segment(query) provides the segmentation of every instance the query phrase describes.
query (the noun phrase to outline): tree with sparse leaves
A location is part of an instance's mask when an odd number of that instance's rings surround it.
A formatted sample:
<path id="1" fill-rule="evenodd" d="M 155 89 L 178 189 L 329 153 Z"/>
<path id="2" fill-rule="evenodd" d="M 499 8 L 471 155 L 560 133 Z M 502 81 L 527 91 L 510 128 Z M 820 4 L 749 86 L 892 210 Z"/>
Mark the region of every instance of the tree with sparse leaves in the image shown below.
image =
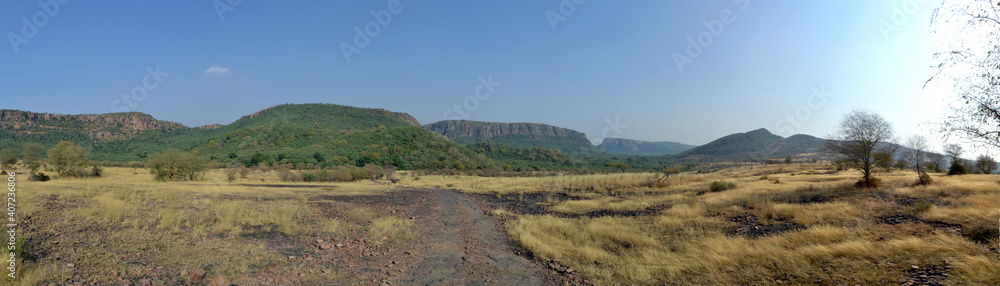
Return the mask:
<path id="1" fill-rule="evenodd" d="M 970 173 L 961 158 L 961 156 L 964 152 L 963 148 L 957 144 L 946 144 L 945 147 L 945 153 L 952 158 L 952 162 L 949 170 L 948 175 L 962 175 Z"/>
<path id="2" fill-rule="evenodd" d="M 951 107 L 953 113 L 940 124 L 942 131 L 958 135 L 969 141 L 996 147 L 1000 147 L 1000 4 L 995 0 L 974 0 L 958 2 L 945 1 L 940 8 L 935 9 L 931 25 L 937 27 L 933 32 L 950 38 L 941 38 L 942 42 L 948 44 L 944 49 L 934 54 L 936 73 L 924 83 L 925 87 L 934 82 L 942 83 L 957 92 L 959 97 Z"/>
<path id="3" fill-rule="evenodd" d="M 625 173 L 626 170 L 629 169 L 629 165 L 628 165 L 625 163 L 619 162 L 615 162 L 617 163 L 608 163 L 607 165 L 614 168 L 619 169 L 623 172 L 621 173 Z"/>
<path id="4" fill-rule="evenodd" d="M 980 155 L 975 162 L 974 165 L 977 171 L 983 174 L 989 174 L 998 168 L 998 164 L 996 160 L 990 156 L 986 155 Z"/>
<path id="5" fill-rule="evenodd" d="M 7 168 L 13 165 L 17 162 L 17 158 L 13 151 L 9 149 L 2 149 L 0 152 L 0 173 L 6 174 L 6 168 Z"/>
<path id="6" fill-rule="evenodd" d="M 40 144 L 31 142 L 32 143 L 26 143 L 23 148 L 23 152 L 22 163 L 30 170 L 29 179 L 35 180 L 34 179 L 38 170 L 41 166 L 43 153 L 44 151 L 44 146 Z"/>
<path id="7" fill-rule="evenodd" d="M 878 162 L 876 154 L 880 153 L 893 154 L 885 150 L 894 139 L 892 125 L 880 115 L 869 110 L 856 109 L 847 114 L 840 123 L 838 132 L 830 137 L 825 146 L 827 150 L 838 155 L 862 172 L 862 180 L 857 183 L 859 187 L 878 187 L 878 180 L 873 177 L 873 170 Z"/>

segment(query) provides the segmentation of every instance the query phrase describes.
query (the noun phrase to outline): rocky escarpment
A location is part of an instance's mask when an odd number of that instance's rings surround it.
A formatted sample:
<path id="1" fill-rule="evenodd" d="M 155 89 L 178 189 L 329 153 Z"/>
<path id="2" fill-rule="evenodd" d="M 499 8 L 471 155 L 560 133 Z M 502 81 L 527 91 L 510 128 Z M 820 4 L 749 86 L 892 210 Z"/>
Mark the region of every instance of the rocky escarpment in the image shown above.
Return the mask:
<path id="1" fill-rule="evenodd" d="M 136 112 L 121 113 L 99 114 L 69 115 L 31 112 L 15 110 L 0 110 L 0 129 L 13 132 L 34 133 L 44 133 L 54 131 L 81 132 L 98 141 L 127 138 L 134 136 L 149 130 L 169 130 L 188 127 L 178 123 L 158 120 L 147 114 Z"/>
<path id="2" fill-rule="evenodd" d="M 447 120 L 425 125 L 424 127 L 430 130 L 443 135 L 448 138 L 454 141 L 459 141 L 463 139 L 473 139 L 476 141 L 489 141 L 493 138 L 515 136 L 543 138 L 559 138 L 582 144 L 590 144 L 590 142 L 583 133 L 569 129 L 538 123 L 508 123 L 486 122 L 455 120 Z"/>

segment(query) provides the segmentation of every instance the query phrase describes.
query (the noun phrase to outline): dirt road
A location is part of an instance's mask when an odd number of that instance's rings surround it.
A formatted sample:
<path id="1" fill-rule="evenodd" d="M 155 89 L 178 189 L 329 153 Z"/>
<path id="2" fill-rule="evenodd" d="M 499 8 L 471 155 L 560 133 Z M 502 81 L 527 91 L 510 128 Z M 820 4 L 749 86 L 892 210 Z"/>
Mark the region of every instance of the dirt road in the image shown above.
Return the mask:
<path id="1" fill-rule="evenodd" d="M 520 256 L 514 254 L 514 249 L 506 235 L 498 230 L 495 219 L 485 215 L 483 211 L 469 196 L 452 191 L 428 190 L 430 212 L 428 219 L 422 222 L 426 226 L 427 236 L 420 260 L 416 261 L 408 275 L 399 280 L 404 284 L 411 285 L 542 285 L 555 283 L 543 268 Z"/>

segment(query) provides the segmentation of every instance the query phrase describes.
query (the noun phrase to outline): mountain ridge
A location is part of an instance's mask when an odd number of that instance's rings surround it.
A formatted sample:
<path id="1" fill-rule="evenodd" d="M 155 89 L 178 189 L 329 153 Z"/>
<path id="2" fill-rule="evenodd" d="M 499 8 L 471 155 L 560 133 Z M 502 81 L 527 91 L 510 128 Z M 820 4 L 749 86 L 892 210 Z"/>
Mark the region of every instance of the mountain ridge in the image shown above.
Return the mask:
<path id="1" fill-rule="evenodd" d="M 662 155 L 671 155 L 680 153 L 696 147 L 695 145 L 691 145 L 670 141 L 650 141 L 622 138 L 607 137 L 597 147 L 602 151 L 614 154 L 657 156 Z"/>

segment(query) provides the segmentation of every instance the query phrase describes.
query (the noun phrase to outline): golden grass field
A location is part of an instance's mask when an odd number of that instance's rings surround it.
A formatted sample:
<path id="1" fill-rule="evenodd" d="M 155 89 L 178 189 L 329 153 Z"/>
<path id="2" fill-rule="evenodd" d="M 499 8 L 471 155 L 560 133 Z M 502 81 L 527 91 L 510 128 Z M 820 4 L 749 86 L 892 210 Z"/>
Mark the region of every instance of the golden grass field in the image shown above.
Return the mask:
<path id="1" fill-rule="evenodd" d="M 920 222 L 889 225 L 878 221 L 882 216 L 911 214 L 923 220 L 957 224 L 967 229 L 981 226 L 996 229 L 1000 220 L 1000 177 L 992 175 L 934 176 L 932 186 L 913 186 L 918 177 L 911 170 L 877 174 L 888 185 L 878 190 L 861 190 L 851 187 L 860 175 L 857 171 L 836 172 L 827 164 L 794 164 L 732 168 L 708 174 L 681 173 L 660 184 L 651 184 L 657 175 L 640 173 L 522 178 L 494 178 L 451 176 L 428 176 L 406 180 L 405 184 L 416 187 L 459 189 L 464 192 L 496 195 L 511 194 L 560 193 L 574 198 L 570 200 L 546 200 L 550 212 L 578 214 L 599 210 L 639 210 L 658 205 L 670 205 L 668 209 L 647 216 L 571 218 L 548 215 L 518 215 L 506 224 L 508 232 L 518 244 L 542 258 L 558 260 L 573 267 L 597 283 L 606 285 L 671 283 L 676 284 L 804 284 L 901 284 L 912 266 L 952 266 L 947 283 L 959 285 L 1000 283 L 1000 257 L 997 252 L 997 237 L 987 243 L 976 243 L 956 232 L 941 230 Z M 739 214 L 753 214 L 763 223 L 794 222 L 802 228 L 757 238 L 731 234 L 738 224 L 726 219 Z M 736 189 L 718 192 L 707 192 L 710 182 L 718 180 L 736 183 Z M 922 198 L 937 201 L 927 209 L 902 205 L 897 202 Z M 511 216 L 511 209 L 496 209 L 490 213 L 499 216 Z M 824 198 L 810 203 L 809 198 Z"/>
<path id="2" fill-rule="evenodd" d="M 530 177 L 419 176 L 413 173 L 403 175 L 402 187 L 453 189 L 486 196 L 552 195 L 543 201 L 550 213 L 543 215 L 518 214 L 516 209 L 496 208 L 489 213 L 506 218 L 505 229 L 516 243 L 539 258 L 558 260 L 598 285 L 701 284 L 713 285 L 774 284 L 899 284 L 912 266 L 951 266 L 946 282 L 953 285 L 996 284 L 1000 279 L 1000 258 L 997 237 L 985 243 L 972 241 L 964 235 L 923 222 L 882 223 L 879 218 L 892 215 L 910 215 L 926 222 L 941 222 L 969 229 L 977 227 L 997 228 L 1000 217 L 1000 177 L 992 175 L 946 176 L 934 173 L 932 186 L 913 186 L 917 175 L 910 170 L 876 174 L 888 185 L 878 190 L 862 190 L 851 187 L 859 175 L 857 171 L 834 172 L 828 164 L 794 164 L 730 168 L 706 174 L 682 173 L 656 184 L 656 174 L 640 173 Z M 313 206 L 321 196 L 387 194 L 406 191 L 382 182 L 326 183 L 283 183 L 273 172 L 253 174 L 228 184 L 222 170 L 210 170 L 203 181 L 156 183 L 146 169 L 108 168 L 101 178 L 58 178 L 48 182 L 18 181 L 18 216 L 33 228 L 27 235 L 43 238 L 47 245 L 29 245 L 47 251 L 46 257 L 72 257 L 78 270 L 86 269 L 88 276 L 156 271 L 155 266 L 182 269 L 211 266 L 213 272 L 235 277 L 250 275 L 259 269 L 284 264 L 283 256 L 258 235 L 276 233 L 302 240 L 355 234 L 375 239 L 403 239 L 417 236 L 410 221 L 398 219 L 387 210 L 341 203 L 350 220 L 325 219 Z M 44 260 L 22 264 L 15 285 L 32 285 L 51 277 L 70 279 L 74 271 L 65 261 Z M 729 219 L 739 215 L 754 215 L 762 225 L 794 224 L 800 227 L 757 237 L 733 234 L 741 225 Z M 613 217 L 564 216 L 603 211 L 638 211 L 657 206 L 667 206 L 647 215 Z M 708 185 L 716 180 L 734 183 L 735 189 L 711 192 Z M 325 279 L 338 280 L 338 273 L 330 272 Z M 249 184 L 286 186 L 256 187 Z M 904 203 L 918 200 L 925 205 Z"/>

